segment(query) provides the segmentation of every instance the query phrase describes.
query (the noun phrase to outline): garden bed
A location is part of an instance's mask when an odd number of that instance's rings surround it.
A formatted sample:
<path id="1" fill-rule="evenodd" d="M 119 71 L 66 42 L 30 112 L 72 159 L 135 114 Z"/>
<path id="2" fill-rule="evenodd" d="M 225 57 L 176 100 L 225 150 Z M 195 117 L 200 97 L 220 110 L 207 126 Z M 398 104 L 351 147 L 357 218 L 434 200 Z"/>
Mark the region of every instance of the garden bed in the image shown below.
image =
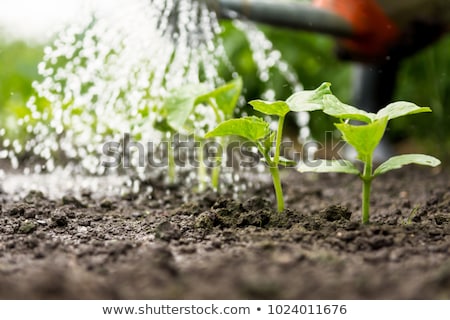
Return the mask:
<path id="1" fill-rule="evenodd" d="M 236 196 L 226 192 L 219 195 L 212 192 L 196 195 L 187 187 L 178 185 L 167 188 L 157 179 L 144 181 L 140 192 L 106 196 L 101 189 L 57 197 L 33 191 L 24 196 L 1 193 L 0 236 L 0 298 L 67 299 L 242 299 L 450 299 L 450 174 L 436 169 L 409 167 L 385 175 L 373 182 L 371 225 L 361 225 L 360 206 L 361 183 L 356 176 L 300 174 L 291 170 L 281 171 L 287 210 L 280 214 L 276 213 L 272 185 L 269 180 Z"/>

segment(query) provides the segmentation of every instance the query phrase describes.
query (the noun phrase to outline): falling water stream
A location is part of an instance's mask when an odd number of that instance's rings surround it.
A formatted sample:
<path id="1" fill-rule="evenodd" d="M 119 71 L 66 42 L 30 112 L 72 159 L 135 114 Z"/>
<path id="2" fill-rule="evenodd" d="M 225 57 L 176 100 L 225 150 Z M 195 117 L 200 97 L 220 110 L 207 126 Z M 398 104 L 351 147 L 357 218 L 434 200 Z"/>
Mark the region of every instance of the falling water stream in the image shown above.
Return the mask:
<path id="1" fill-rule="evenodd" d="M 69 26 L 60 33 L 52 45 L 45 48 L 44 58 L 37 68 L 43 79 L 32 83 L 36 93 L 27 104 L 31 114 L 23 118 L 20 123 L 31 137 L 23 145 L 17 141 L 8 142 L 11 147 L 8 155 L 14 168 L 19 165 L 16 154 L 24 151 L 34 157 L 36 163 L 26 163 L 24 171 L 28 182 L 23 184 L 15 177 L 11 178 L 3 177 L 3 188 L 15 193 L 19 185 L 23 189 L 40 189 L 52 193 L 48 188 L 63 192 L 74 188 L 77 183 L 66 183 L 73 172 L 86 172 L 94 176 L 105 174 L 106 168 L 101 165 L 103 146 L 107 141 L 121 141 L 125 133 L 137 141 L 159 143 L 164 137 L 153 125 L 159 119 L 163 102 L 172 89 L 188 84 L 206 84 L 212 89 L 224 83 L 219 66 L 227 66 L 229 74 L 234 72 L 220 37 L 222 30 L 215 13 L 210 10 L 204 2 L 193 0 L 132 0 L 126 1 L 112 0 L 108 10 L 92 7 L 92 14 L 81 17 L 78 23 Z M 294 92 L 301 89 L 298 79 L 272 44 L 258 28 L 250 22 L 239 20 L 233 24 L 247 36 L 258 71 L 256 75 L 263 83 L 267 83 L 272 69 L 278 69 Z M 299 123 L 303 129 L 302 137 L 308 135 L 308 115 L 301 115 Z M 276 99 L 274 90 L 269 87 L 262 98 Z M 139 174 L 147 172 L 149 167 L 135 166 L 134 170 Z M 208 112 L 203 112 L 204 121 L 213 121 Z M 42 184 L 42 171 L 46 174 L 47 187 Z M 119 185 L 124 184 L 122 179 L 113 179 Z M 33 177 L 40 183 L 30 182 Z M 60 178 L 51 179 L 52 174 Z"/>

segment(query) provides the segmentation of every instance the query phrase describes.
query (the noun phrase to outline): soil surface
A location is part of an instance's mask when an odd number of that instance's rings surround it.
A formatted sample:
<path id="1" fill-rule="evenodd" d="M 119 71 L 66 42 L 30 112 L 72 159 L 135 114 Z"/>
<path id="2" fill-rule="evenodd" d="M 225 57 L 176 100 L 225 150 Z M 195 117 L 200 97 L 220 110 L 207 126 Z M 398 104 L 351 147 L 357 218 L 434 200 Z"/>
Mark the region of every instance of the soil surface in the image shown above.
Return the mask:
<path id="1" fill-rule="evenodd" d="M 378 177 L 373 186 L 371 225 L 360 225 L 360 181 L 354 176 L 332 175 L 303 175 L 290 170 L 282 171 L 287 210 L 280 214 L 276 213 L 270 179 L 236 196 L 227 192 L 196 195 L 189 188 L 179 185 L 169 187 L 162 185 L 159 178 L 145 181 L 137 193 L 126 193 L 119 196 L 98 196 L 95 191 L 86 191 L 76 196 L 69 194 L 54 199 L 40 192 L 33 191 L 22 197 L 1 192 L 0 235 L 0 299 L 11 299 L 269 299 L 450 299 L 450 173 L 426 168 L 410 167 Z"/>

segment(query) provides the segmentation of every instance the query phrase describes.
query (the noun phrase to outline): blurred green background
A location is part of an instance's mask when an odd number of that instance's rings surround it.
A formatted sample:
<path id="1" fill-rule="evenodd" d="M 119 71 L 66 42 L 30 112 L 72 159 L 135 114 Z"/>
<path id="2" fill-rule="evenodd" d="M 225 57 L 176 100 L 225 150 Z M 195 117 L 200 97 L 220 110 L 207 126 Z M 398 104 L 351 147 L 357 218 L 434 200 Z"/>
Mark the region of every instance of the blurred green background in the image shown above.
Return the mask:
<path id="1" fill-rule="evenodd" d="M 450 153 L 450 114 L 447 109 L 450 104 L 450 36 L 446 36 L 433 45 L 406 60 L 402 63 L 395 92 L 395 99 L 412 101 L 422 106 L 430 106 L 434 113 L 418 116 L 413 116 L 391 122 L 388 134 L 400 150 L 429 152 L 448 161 Z M 334 54 L 334 43 L 332 38 L 315 34 L 294 31 L 263 26 L 262 29 L 294 70 L 305 89 L 313 89 L 326 80 L 331 82 L 333 91 L 342 101 L 349 103 L 351 91 L 351 63 L 337 60 Z M 18 127 L 18 120 L 28 113 L 26 102 L 33 93 L 31 83 L 38 79 L 37 67 L 43 56 L 43 49 L 46 43 L 32 44 L 0 36 L 0 126 L 4 134 L 2 140 L 14 138 L 25 139 L 24 130 Z M 225 20 L 222 24 L 224 29 L 223 40 L 230 59 L 236 70 L 244 78 L 245 94 L 247 101 L 261 96 L 265 89 L 263 84 L 258 81 L 256 75 L 256 67 L 253 61 L 251 51 L 244 35 Z M 332 129 L 331 122 L 319 114 L 313 114 L 310 124 L 314 138 L 320 140 L 323 135 L 323 131 Z M 271 84 L 277 92 L 277 98 L 286 98 L 292 93 L 285 80 L 276 72 L 271 75 Z"/>

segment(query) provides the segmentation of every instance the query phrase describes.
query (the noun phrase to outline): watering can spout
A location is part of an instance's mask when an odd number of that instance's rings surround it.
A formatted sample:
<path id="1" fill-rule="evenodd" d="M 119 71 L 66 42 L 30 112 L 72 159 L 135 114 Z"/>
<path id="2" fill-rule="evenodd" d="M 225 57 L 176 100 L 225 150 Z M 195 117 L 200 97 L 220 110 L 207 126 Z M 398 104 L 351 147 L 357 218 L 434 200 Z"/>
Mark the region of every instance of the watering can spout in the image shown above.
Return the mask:
<path id="1" fill-rule="evenodd" d="M 229 18 L 233 19 L 242 16 L 254 21 L 278 26 L 294 28 L 293 29 L 317 32 L 331 35 L 339 37 L 353 37 L 354 35 L 351 24 L 340 16 L 330 11 L 315 7 L 310 2 L 287 0 L 279 0 L 275 1 L 263 0 L 206 0 L 211 8 L 222 18 Z"/>

